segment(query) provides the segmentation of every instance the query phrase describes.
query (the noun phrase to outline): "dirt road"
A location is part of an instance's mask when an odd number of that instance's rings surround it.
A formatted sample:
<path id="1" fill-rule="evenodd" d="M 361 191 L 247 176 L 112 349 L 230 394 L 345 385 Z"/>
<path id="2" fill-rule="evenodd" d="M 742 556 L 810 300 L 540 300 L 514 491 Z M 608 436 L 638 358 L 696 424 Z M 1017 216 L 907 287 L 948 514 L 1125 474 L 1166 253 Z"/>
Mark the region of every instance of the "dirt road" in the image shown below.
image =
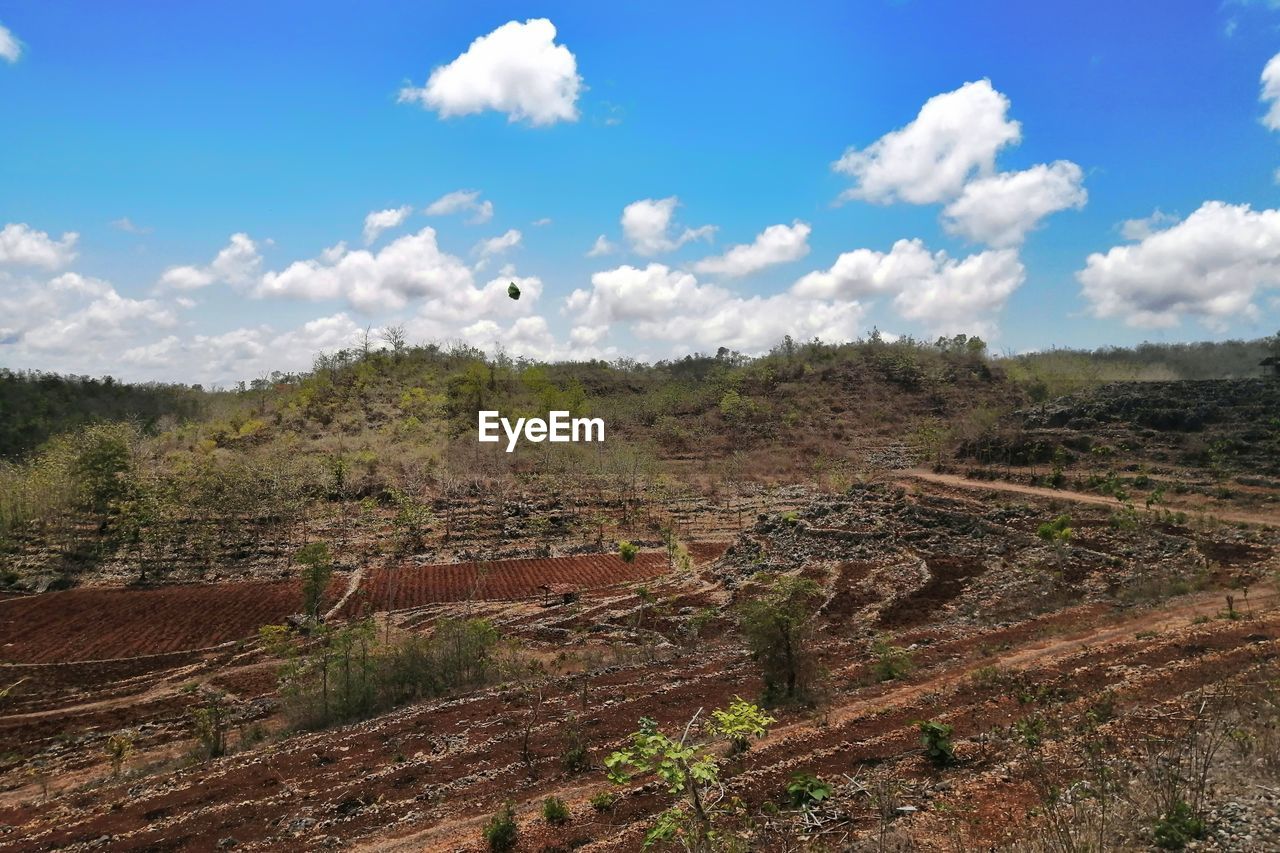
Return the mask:
<path id="1" fill-rule="evenodd" d="M 1113 498 L 1101 495 L 1031 486 L 996 480 L 975 480 L 956 475 L 936 473 L 925 469 L 910 469 L 897 473 L 908 478 L 964 489 L 1013 493 L 1070 502 L 1116 507 L 1119 503 Z M 1225 510 L 1212 510 L 1169 503 L 1164 503 L 1162 508 L 1199 517 L 1211 517 L 1225 521 L 1275 527 L 1280 526 L 1280 511 L 1273 513 L 1256 513 Z M 906 482 L 899 483 L 905 486 L 910 484 Z"/>

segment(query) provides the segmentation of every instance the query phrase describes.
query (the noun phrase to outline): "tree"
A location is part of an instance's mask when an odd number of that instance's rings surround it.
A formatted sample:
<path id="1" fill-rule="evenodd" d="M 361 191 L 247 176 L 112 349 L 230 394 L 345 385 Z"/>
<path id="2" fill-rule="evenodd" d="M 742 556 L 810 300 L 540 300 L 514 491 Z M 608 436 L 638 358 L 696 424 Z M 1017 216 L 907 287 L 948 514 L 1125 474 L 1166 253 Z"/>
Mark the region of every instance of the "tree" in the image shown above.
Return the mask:
<path id="1" fill-rule="evenodd" d="M 628 784 L 635 774 L 655 774 L 666 786 L 668 793 L 679 800 L 660 816 L 645 838 L 645 848 L 661 842 L 682 842 L 687 849 L 699 853 L 710 850 L 717 834 L 712 823 L 717 809 L 709 797 L 720 788 L 719 759 L 709 745 L 690 744 L 690 734 L 700 714 L 700 709 L 687 723 L 678 741 L 662 732 L 654 720 L 642 717 L 639 730 L 631 734 L 631 747 L 612 753 L 605 761 L 608 777 L 616 784 Z M 729 708 L 712 712 L 716 721 L 707 727 L 710 734 L 736 739 L 765 736 L 769 725 L 776 721 L 752 704 L 737 699 Z"/>
<path id="2" fill-rule="evenodd" d="M 303 566 L 303 612 L 311 621 L 319 621 L 322 600 L 333 571 L 333 563 L 328 545 L 322 542 L 313 542 L 303 547 L 295 556 L 296 561 Z"/>
<path id="3" fill-rule="evenodd" d="M 770 702 L 806 700 L 811 693 L 816 675 L 816 664 L 811 648 L 812 623 L 821 599 L 821 589 L 814 581 L 798 577 L 783 576 L 778 578 L 760 595 L 742 602 L 738 608 L 739 624 L 753 658 L 762 666 L 765 685 L 765 698 Z"/>

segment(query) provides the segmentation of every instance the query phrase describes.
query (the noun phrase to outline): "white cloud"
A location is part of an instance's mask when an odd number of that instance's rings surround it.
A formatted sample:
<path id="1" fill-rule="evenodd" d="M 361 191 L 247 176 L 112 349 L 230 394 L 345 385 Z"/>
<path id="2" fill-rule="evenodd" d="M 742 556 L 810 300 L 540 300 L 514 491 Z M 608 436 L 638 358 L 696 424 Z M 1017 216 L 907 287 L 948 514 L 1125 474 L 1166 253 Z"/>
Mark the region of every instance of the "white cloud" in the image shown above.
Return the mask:
<path id="1" fill-rule="evenodd" d="M 120 357 L 120 364 L 129 373 L 146 376 L 172 377 L 179 366 L 181 381 L 208 384 L 225 384 L 266 376 L 274 371 L 291 372 L 310 369 L 318 352 L 355 347 L 365 329 L 343 313 L 309 321 L 291 330 L 277 331 L 269 325 L 239 328 L 213 335 L 197 334 L 187 338 L 172 335 L 125 350 Z"/>
<path id="2" fill-rule="evenodd" d="M 1253 211 L 1249 205 L 1233 205 L 1210 200 L 1180 223 L 1150 234 L 1137 243 L 1114 247 L 1105 253 L 1092 253 L 1077 276 L 1095 315 L 1101 318 L 1121 317 L 1131 326 L 1166 327 L 1176 326 L 1184 316 L 1198 318 L 1212 329 L 1223 330 L 1236 318 L 1255 318 L 1259 311 L 1254 301 L 1262 289 L 1280 287 L 1280 211 L 1272 209 Z"/>
<path id="3" fill-rule="evenodd" d="M 675 208 L 680 204 L 677 196 L 661 199 L 645 199 L 634 202 L 625 207 L 621 219 L 623 233 L 636 253 L 647 256 L 672 251 L 693 240 L 712 237 L 716 226 L 707 225 L 696 228 L 686 228 L 674 237 L 670 234 Z"/>
<path id="4" fill-rule="evenodd" d="M 722 287 L 699 284 L 693 275 L 655 262 L 642 269 L 627 265 L 593 274 L 591 288 L 575 290 L 566 301 L 565 310 L 573 316 L 575 326 L 570 339 L 585 345 L 602 340 L 613 323 L 627 323 L 635 337 L 678 344 L 682 348 L 700 347 L 708 350 L 723 346 L 745 352 L 759 352 L 779 342 L 787 333 L 803 338 L 849 339 L 858 333 L 864 308 L 855 301 L 828 302 L 811 300 L 784 293 L 766 297 L 738 298 Z"/>
<path id="5" fill-rule="evenodd" d="M 608 240 L 605 235 L 599 235 L 591 247 L 586 254 L 586 257 L 595 257 L 607 255 L 616 252 L 618 248 L 615 244 Z"/>
<path id="6" fill-rule="evenodd" d="M 74 232 L 65 232 L 59 240 L 53 240 L 48 233 L 34 229 L 24 223 L 9 223 L 0 230 L 0 265 L 6 264 L 57 269 L 70 263 L 76 256 L 75 246 L 79 235 Z"/>
<path id="7" fill-rule="evenodd" d="M 321 258 L 295 262 L 280 272 L 271 271 L 264 274 L 254 293 L 261 297 L 288 297 L 315 300 L 343 298 L 357 310 L 367 313 L 382 309 L 402 308 L 410 299 L 447 295 L 453 291 L 470 289 L 473 285 L 471 273 L 460 259 L 444 252 L 438 247 L 435 229 L 426 227 L 417 233 L 397 238 L 375 253 L 368 250 L 350 251 L 340 244 L 325 252 Z"/>
<path id="8" fill-rule="evenodd" d="M 22 364 L 48 370 L 81 373 L 99 373 L 119 354 L 121 346 L 162 328 L 172 327 L 177 320 L 174 308 L 154 299 L 139 300 L 122 296 L 106 281 L 68 272 L 45 282 L 30 280 L 17 284 L 10 282 L 0 293 L 0 360 L 10 364 Z"/>
<path id="9" fill-rule="evenodd" d="M 1260 101 L 1268 106 L 1268 111 L 1262 119 L 1262 123 L 1271 130 L 1280 130 L 1280 52 L 1270 59 L 1264 68 L 1260 79 L 1262 86 Z"/>
<path id="10" fill-rule="evenodd" d="M 1149 217 L 1126 220 L 1120 224 L 1120 233 L 1126 240 L 1142 240 L 1164 227 L 1179 221 L 1177 216 L 1165 213 L 1157 208 Z"/>
<path id="11" fill-rule="evenodd" d="M 128 233 L 138 235 L 142 235 L 151 233 L 153 229 L 149 227 L 140 226 L 133 222 L 128 216 L 111 221 L 110 225 L 118 230 Z"/>
<path id="12" fill-rule="evenodd" d="M 975 174 L 981 177 L 993 173 L 996 153 L 1007 145 L 1020 141 L 1020 124 L 1006 117 L 1010 102 L 985 79 L 928 99 L 914 120 L 901 129 L 890 132 L 862 150 L 851 148 L 833 165 L 833 169 L 854 179 L 856 184 L 841 195 L 841 200 L 854 199 L 883 203 L 899 200 L 917 204 L 937 203 L 956 197 L 966 182 Z"/>
<path id="13" fill-rule="evenodd" d="M 706 258 L 694 264 L 693 269 L 698 273 L 737 277 L 744 276 L 771 266 L 796 260 L 808 254 L 809 248 L 807 240 L 812 228 L 806 223 L 797 220 L 791 225 L 779 224 L 770 226 L 760 233 L 752 243 L 735 245 L 720 256 Z"/>
<path id="14" fill-rule="evenodd" d="M 510 229 L 504 234 L 480 241 L 473 247 L 472 252 L 484 259 L 499 255 L 521 244 L 522 240 L 522 233 L 516 229 Z"/>
<path id="15" fill-rule="evenodd" d="M 898 240 L 888 253 L 863 248 L 841 254 L 829 270 L 809 273 L 793 284 L 792 293 L 801 298 L 828 300 L 848 300 L 878 296 L 892 296 L 894 310 L 904 318 L 922 323 L 931 333 L 948 334 L 960 332 L 990 336 L 996 332 L 996 317 L 1009 297 L 1025 280 L 1025 271 L 1015 250 L 991 250 L 956 260 L 943 251 L 930 253 L 920 240 Z"/>
<path id="16" fill-rule="evenodd" d="M 363 237 L 365 245 L 370 245 L 386 230 L 397 227 L 403 224 L 412 212 L 412 206 L 406 205 L 400 207 L 371 212 L 365 216 L 363 231 Z"/>
<path id="17" fill-rule="evenodd" d="M 444 195 L 426 207 L 423 212 L 428 215 L 448 215 L 461 212 L 471 212 L 472 216 L 467 220 L 467 224 L 482 224 L 489 221 L 493 215 L 493 204 L 487 200 L 480 200 L 480 192 L 473 190 L 458 190 Z"/>
<path id="18" fill-rule="evenodd" d="M 533 221 L 531 224 L 536 227 L 544 227 L 548 226 L 552 224 L 552 219 L 548 217 L 543 217 Z"/>
<path id="19" fill-rule="evenodd" d="M 1032 230 L 1046 216 L 1068 208 L 1081 209 L 1087 201 L 1087 193 L 1082 186 L 1083 174 L 1079 166 L 1069 161 L 1057 161 L 1048 165 L 1040 164 L 1023 171 L 1003 173 L 976 179 L 966 184 L 959 196 L 943 210 L 943 223 L 947 231 L 974 241 L 998 247 L 1016 246 L 1022 243 L 1028 231 Z"/>
<path id="20" fill-rule="evenodd" d="M 22 52 L 22 45 L 9 29 L 0 24 L 0 59 L 3 59 L 12 64 L 17 62 L 21 56 Z"/>
<path id="21" fill-rule="evenodd" d="M 162 274 L 159 282 L 162 287 L 175 290 L 194 290 L 218 283 L 239 287 L 249 285 L 257 275 L 262 259 L 255 242 L 245 233 L 239 232 L 231 235 L 228 245 L 218 253 L 210 264 L 203 266 L 188 265 L 171 267 Z"/>
<path id="22" fill-rule="evenodd" d="M 418 102 L 445 118 L 493 110 L 507 114 L 509 122 L 526 121 L 532 125 L 547 125 L 560 121 L 575 121 L 578 117 L 576 102 L 582 85 L 574 56 L 565 46 L 555 44 L 556 28 L 548 19 L 531 19 L 523 23 L 511 21 L 474 40 L 466 51 L 452 62 L 434 69 L 424 88 L 406 87 L 399 92 L 401 102 Z"/>

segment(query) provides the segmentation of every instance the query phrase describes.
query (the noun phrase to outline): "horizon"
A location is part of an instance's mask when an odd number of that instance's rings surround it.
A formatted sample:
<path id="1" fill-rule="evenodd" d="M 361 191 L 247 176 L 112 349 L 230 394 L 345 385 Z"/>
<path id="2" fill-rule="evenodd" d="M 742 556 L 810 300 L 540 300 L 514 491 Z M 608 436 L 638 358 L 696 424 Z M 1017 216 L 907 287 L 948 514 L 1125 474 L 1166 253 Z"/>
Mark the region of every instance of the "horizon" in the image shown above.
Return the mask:
<path id="1" fill-rule="evenodd" d="M 960 8 L 910 1 L 793 9 L 651 6 L 642 11 L 499 3 L 457 10 L 388 2 L 355 14 L 333 4 L 108 9 L 84 3 L 0 5 L 0 88 L 8 123 L 0 182 L 0 365 L 12 369 L 213 386 L 309 369 L 316 354 L 353 346 L 365 330 L 402 324 L 411 342 L 453 342 L 540 360 L 666 360 L 722 348 L 758 356 L 784 338 L 852 341 L 877 328 L 892 336 L 981 335 L 996 353 L 1262 338 L 1280 328 L 1280 9 L 1246 0 L 1196 6 L 1168 16 L 1157 3 L 1047 10 L 990 2 Z"/>

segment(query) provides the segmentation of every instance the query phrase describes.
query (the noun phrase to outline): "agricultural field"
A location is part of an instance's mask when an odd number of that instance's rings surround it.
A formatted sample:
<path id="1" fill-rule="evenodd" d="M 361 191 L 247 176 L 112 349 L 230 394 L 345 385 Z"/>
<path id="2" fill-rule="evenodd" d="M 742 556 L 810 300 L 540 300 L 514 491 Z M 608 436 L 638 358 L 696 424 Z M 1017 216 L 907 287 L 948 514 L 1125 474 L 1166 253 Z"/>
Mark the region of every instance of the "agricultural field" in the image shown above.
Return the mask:
<path id="1" fill-rule="evenodd" d="M 11 546 L 20 577 L 0 599 L 0 850 L 487 850 L 486 828 L 507 813 L 523 850 L 638 850 L 680 802 L 652 773 L 616 773 L 640 731 L 682 734 L 717 770 L 702 794 L 716 837 L 756 850 L 1064 850 L 1105 837 L 1109 849 L 1150 849 L 1170 832 L 1197 829 L 1196 850 L 1265 850 L 1280 847 L 1280 590 L 1280 484 L 1260 448 L 1276 438 L 1257 413 L 1278 387 L 1266 380 L 1195 386 L 1198 415 L 1172 418 L 1171 383 L 1105 385 L 1038 404 L 1009 405 L 974 438 L 963 424 L 939 442 L 922 407 L 905 442 L 860 422 L 827 385 L 789 378 L 777 395 L 821 399 L 814 416 L 843 423 L 847 455 L 818 467 L 808 446 L 789 459 L 704 454 L 676 445 L 642 457 L 631 442 L 595 472 L 583 458 L 469 458 L 475 477 L 438 470 L 418 493 L 386 471 L 346 471 L 295 514 L 245 501 L 231 515 L 202 515 L 114 549 L 88 537 L 60 556 L 51 543 L 122 523 L 118 516 L 24 529 Z M 717 735 L 711 720 L 740 701 L 771 719 L 738 745 Z M 930 394 L 863 377 L 908 414 Z M 250 465 L 263 449 L 227 447 L 220 458 Z"/>

